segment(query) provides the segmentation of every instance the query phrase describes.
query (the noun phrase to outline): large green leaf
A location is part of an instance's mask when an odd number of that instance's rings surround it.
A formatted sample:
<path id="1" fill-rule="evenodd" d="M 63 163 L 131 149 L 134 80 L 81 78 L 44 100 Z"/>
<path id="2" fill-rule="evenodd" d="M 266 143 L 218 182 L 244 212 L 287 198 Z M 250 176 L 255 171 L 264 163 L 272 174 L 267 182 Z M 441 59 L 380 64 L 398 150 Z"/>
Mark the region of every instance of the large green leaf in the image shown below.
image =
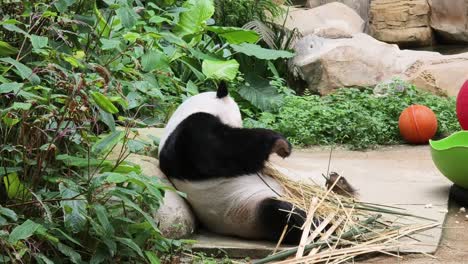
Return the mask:
<path id="1" fill-rule="evenodd" d="M 60 12 L 64 12 L 72 5 L 77 1 L 75 0 L 56 0 L 54 4 L 58 11 Z"/>
<path id="2" fill-rule="evenodd" d="M 277 93 L 276 89 L 269 84 L 268 80 L 264 79 L 259 76 L 251 76 L 247 75 L 248 79 L 249 85 L 242 85 L 238 91 L 241 96 L 248 101 L 253 105 L 263 111 L 272 111 L 278 108 L 282 100 L 282 96 Z"/>
<path id="3" fill-rule="evenodd" d="M 206 25 L 206 21 L 213 16 L 215 10 L 213 0 L 187 0 L 182 6 L 187 10 L 181 13 L 179 22 L 175 28 L 174 32 L 180 36 L 184 36 L 199 33 L 203 31 Z"/>
<path id="4" fill-rule="evenodd" d="M 48 38 L 46 37 L 36 35 L 32 35 L 30 36 L 31 40 L 31 43 L 33 47 L 34 50 L 38 50 L 47 46 L 48 42 Z"/>
<path id="5" fill-rule="evenodd" d="M 31 69 L 18 61 L 8 57 L 9 58 L 1 58 L 0 61 L 2 61 L 10 64 L 14 66 L 18 71 L 20 75 L 23 79 L 27 79 L 27 78 L 31 77 L 32 73 L 33 73 Z"/>
<path id="6" fill-rule="evenodd" d="M 111 100 L 109 99 L 104 95 L 99 92 L 91 92 L 91 95 L 97 105 L 104 111 L 108 113 L 114 114 L 118 112 L 119 111 L 117 107 L 113 104 Z"/>
<path id="7" fill-rule="evenodd" d="M 130 7 L 126 5 L 124 5 L 119 8 L 116 11 L 117 16 L 120 18 L 122 25 L 126 28 L 131 28 L 136 24 L 137 20 L 137 15 L 134 10 Z"/>
<path id="8" fill-rule="evenodd" d="M 34 222 L 30 220 L 26 220 L 24 223 L 14 228 L 10 234 L 8 238 L 8 240 L 11 244 L 15 244 L 17 241 L 26 239 L 33 235 L 41 226 L 41 225 Z"/>
<path id="9" fill-rule="evenodd" d="M 290 58 L 294 56 L 295 54 L 291 52 L 282 50 L 275 50 L 262 48 L 261 46 L 254 44 L 246 43 L 245 43 L 237 45 L 238 44 L 231 44 L 231 47 L 237 52 L 238 52 L 261 59 L 266 60 L 275 60 L 281 58 Z"/>
<path id="10" fill-rule="evenodd" d="M 17 53 L 18 51 L 18 49 L 12 46 L 8 43 L 4 41 L 0 41 L 0 56 L 9 56 Z"/>
<path id="11" fill-rule="evenodd" d="M 0 85 L 0 94 L 3 93 L 12 93 L 10 92 L 16 93 L 23 87 L 23 83 L 11 82 L 9 83 L 5 83 Z"/>
<path id="12" fill-rule="evenodd" d="M 232 80 L 237 76 L 239 69 L 239 64 L 236 60 L 232 59 L 227 61 L 213 60 L 204 60 L 202 64 L 202 71 L 205 76 L 210 79 L 221 80 Z"/>
<path id="13" fill-rule="evenodd" d="M 18 173 L 12 173 L 5 176 L 3 178 L 4 185 L 7 191 L 8 197 L 11 199 L 23 199 L 29 197 L 30 194 L 26 187 L 22 184 L 17 174 Z"/>
<path id="14" fill-rule="evenodd" d="M 17 219 L 18 219 L 16 214 L 13 210 L 0 206 L 0 215 L 2 215 L 8 218 L 13 221 L 17 221 Z"/>
<path id="15" fill-rule="evenodd" d="M 209 31 L 217 33 L 217 34 L 231 44 L 252 43 L 254 43 L 258 41 L 260 37 L 255 31 L 234 27 L 224 27 L 214 26 L 210 26 L 206 28 Z"/>
<path id="16" fill-rule="evenodd" d="M 124 131 L 115 131 L 101 139 L 96 142 L 92 147 L 92 152 L 98 154 L 98 155 L 102 154 L 107 153 L 118 143 L 120 142 L 125 135 Z"/>
<path id="17" fill-rule="evenodd" d="M 119 41 L 121 40 L 113 39 L 107 39 L 101 38 L 100 40 L 103 45 L 101 46 L 102 50 L 110 50 L 118 48 L 121 42 Z"/>
<path id="18" fill-rule="evenodd" d="M 86 223 L 86 209 L 87 203 L 83 196 L 77 192 L 68 188 L 62 183 L 60 183 L 59 188 L 62 198 L 61 205 L 64 217 L 64 223 L 66 228 L 70 231 L 74 233 L 78 233 L 85 227 Z"/>
<path id="19" fill-rule="evenodd" d="M 160 69 L 164 71 L 168 71 L 170 68 L 169 64 L 169 60 L 165 54 L 159 51 L 153 51 L 148 53 L 147 53 L 142 56 L 141 63 L 144 71 L 149 72 L 156 69 Z"/>

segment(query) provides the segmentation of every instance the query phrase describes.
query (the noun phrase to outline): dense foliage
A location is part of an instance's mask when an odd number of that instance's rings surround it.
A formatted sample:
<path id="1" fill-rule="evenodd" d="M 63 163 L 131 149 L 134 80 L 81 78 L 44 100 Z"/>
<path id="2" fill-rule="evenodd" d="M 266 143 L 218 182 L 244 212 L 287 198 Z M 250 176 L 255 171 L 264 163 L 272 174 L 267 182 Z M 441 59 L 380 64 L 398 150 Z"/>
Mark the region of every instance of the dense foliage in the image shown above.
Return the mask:
<path id="1" fill-rule="evenodd" d="M 272 110 L 281 97 L 284 86 L 272 63 L 267 72 L 253 73 L 256 79 L 262 79 L 261 87 L 249 80 L 240 64 L 247 60 L 267 65 L 270 61 L 293 56 L 290 52 L 265 49 L 256 44 L 260 37 L 256 32 L 233 27 L 218 27 L 212 17 L 216 8 L 211 0 L 163 1 L 108 0 L 100 1 L 55 0 L 15 1 L 1 6 L 0 77 L 0 241 L 0 262 L 74 263 L 133 262 L 159 263 L 159 256 L 168 253 L 182 242 L 164 239 L 152 215 L 156 212 L 167 189 L 159 180 L 144 175 L 139 166 L 125 161 L 129 153 L 147 152 L 154 147 L 151 143 L 137 140 L 132 136 L 132 128 L 147 125 L 163 125 L 176 106 L 186 97 L 214 88 L 220 80 L 230 80 L 233 93 L 248 111 Z"/>
<path id="2" fill-rule="evenodd" d="M 219 24 L 226 26 L 234 26 L 241 27 L 250 22 L 255 20 L 264 21 L 270 20 L 272 18 L 281 15 L 284 11 L 277 4 L 275 0 L 215 0 L 216 6 L 214 18 Z"/>
<path id="3" fill-rule="evenodd" d="M 354 89 L 346 88 L 339 90 L 335 93 L 321 97 L 315 95 L 299 97 L 295 96 L 287 97 L 277 114 L 262 113 L 257 121 L 250 119 L 246 120 L 246 126 L 260 126 L 275 129 L 285 134 L 294 144 L 303 146 L 314 145 L 344 144 L 353 149 L 362 149 L 380 145 L 403 143 L 399 133 L 398 124 L 399 115 L 407 107 L 412 104 L 421 104 L 429 107 L 434 111 L 438 119 L 438 136 L 448 135 L 460 129 L 456 115 L 454 98 L 441 97 L 417 90 L 414 86 L 405 84 L 397 80 L 394 85 L 399 89 L 390 89 L 384 96 L 376 96 L 372 89 Z"/>

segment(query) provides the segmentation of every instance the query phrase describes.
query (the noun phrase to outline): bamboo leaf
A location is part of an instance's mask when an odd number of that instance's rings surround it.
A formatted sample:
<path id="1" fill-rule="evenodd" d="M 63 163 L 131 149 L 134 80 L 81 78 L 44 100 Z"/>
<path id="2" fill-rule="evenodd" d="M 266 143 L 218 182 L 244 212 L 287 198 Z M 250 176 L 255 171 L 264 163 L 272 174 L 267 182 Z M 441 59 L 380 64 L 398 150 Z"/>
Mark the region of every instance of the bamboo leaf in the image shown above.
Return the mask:
<path id="1" fill-rule="evenodd" d="M 98 20 L 99 33 L 100 32 L 101 32 L 103 37 L 108 38 L 110 35 L 111 29 L 111 25 L 107 24 L 106 20 L 102 15 L 98 8 L 97 7 L 97 1 L 94 1 L 93 11 Z"/>
<path id="2" fill-rule="evenodd" d="M 125 245 L 136 252 L 136 253 L 142 257 L 144 257 L 141 248 L 132 240 L 127 238 L 117 237 L 116 236 L 116 240 L 120 243 Z"/>
<path id="3" fill-rule="evenodd" d="M 70 258 L 71 262 L 75 263 L 76 264 L 81 264 L 82 262 L 82 260 L 80 254 L 78 253 L 70 247 L 64 244 L 60 243 L 57 246 L 57 248 L 61 253 Z"/>
<path id="4" fill-rule="evenodd" d="M 59 188 L 61 195 L 62 199 L 71 199 L 69 200 L 64 200 L 60 202 L 62 208 L 64 219 L 64 223 L 66 228 L 70 231 L 74 233 L 78 233 L 85 227 L 86 223 L 86 211 L 87 203 L 83 196 L 77 192 L 68 188 L 62 183 L 60 183 Z"/>
<path id="5" fill-rule="evenodd" d="M 159 264 L 161 263 L 159 257 L 153 252 L 149 251 L 145 251 L 145 254 L 147 258 L 151 264 Z"/>
<path id="6" fill-rule="evenodd" d="M 96 166 L 101 165 L 106 166 L 111 165 L 111 162 L 106 160 L 95 159 L 91 158 L 90 159 L 81 157 L 72 156 L 65 154 L 61 155 L 57 155 L 56 159 L 62 161 L 68 166 L 81 167 Z"/>
<path id="7" fill-rule="evenodd" d="M 14 244 L 18 241 L 26 239 L 32 236 L 41 226 L 41 225 L 34 222 L 30 220 L 26 220 L 24 223 L 14 228 L 10 234 L 8 238 L 9 243 Z"/>
<path id="8" fill-rule="evenodd" d="M 104 111 L 108 113 L 114 114 L 118 112 L 119 111 L 117 107 L 104 95 L 99 92 L 91 92 L 91 95 L 96 104 Z"/>
<path id="9" fill-rule="evenodd" d="M 114 146 L 122 140 L 125 135 L 125 131 L 115 131 L 101 139 L 96 142 L 92 147 L 92 152 L 98 154 L 98 155 L 109 152 Z"/>
<path id="10" fill-rule="evenodd" d="M 103 206 L 99 204 L 95 204 L 94 207 L 97 217 L 101 225 L 104 229 L 107 235 L 112 236 L 113 236 L 114 232 L 114 229 L 111 224 L 108 218 L 108 214 L 104 206 Z"/>

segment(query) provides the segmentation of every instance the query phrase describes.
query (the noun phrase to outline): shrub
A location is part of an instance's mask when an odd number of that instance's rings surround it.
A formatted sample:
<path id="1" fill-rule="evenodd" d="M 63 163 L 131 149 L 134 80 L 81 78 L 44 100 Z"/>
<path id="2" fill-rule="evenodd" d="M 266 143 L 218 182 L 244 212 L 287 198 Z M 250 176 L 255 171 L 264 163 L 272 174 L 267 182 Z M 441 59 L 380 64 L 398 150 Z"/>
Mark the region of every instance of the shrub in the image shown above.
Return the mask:
<path id="1" fill-rule="evenodd" d="M 129 262 L 143 262 L 158 263 L 158 255 L 169 253 L 183 242 L 163 238 L 152 216 L 160 205 L 166 187 L 159 180 L 143 175 L 139 166 L 124 161 L 129 153 L 138 153 L 152 148 L 150 143 L 136 140 L 130 136 L 133 127 L 149 125 L 163 125 L 176 106 L 186 97 L 213 88 L 221 79 L 244 84 L 243 90 L 232 89 L 248 105 L 264 106 L 254 85 L 248 85 L 238 76 L 240 66 L 234 54 L 266 61 L 291 57 L 293 53 L 265 49 L 255 44 L 259 37 L 254 31 L 210 25 L 215 8 L 212 0 L 162 1 L 145 1 L 121 0 L 87 1 L 66 0 L 52 1 L 16 1 L 7 8 L 2 7 L 0 53 L 0 246 L 0 262 L 76 263 Z M 125 146 L 115 159 L 107 159 L 119 144 Z"/>
<path id="2" fill-rule="evenodd" d="M 250 119 L 246 120 L 246 125 L 267 127 L 278 130 L 287 136 L 294 144 L 303 146 L 312 145 L 320 145 L 343 144 L 353 149 L 363 149 L 375 146 L 402 143 L 399 133 L 398 124 L 399 115 L 405 108 L 412 104 L 419 104 L 426 105 L 434 111 L 438 118 L 438 135 L 445 135 L 459 130 L 455 109 L 455 98 L 441 97 L 417 90 L 414 86 L 408 85 L 401 91 L 393 90 L 387 95 L 378 97 L 374 95 L 373 90 L 352 88 L 340 89 L 335 93 L 322 97 L 315 95 L 301 97 L 297 96 L 290 96 L 286 98 L 278 113 L 262 113 L 258 120 Z"/>

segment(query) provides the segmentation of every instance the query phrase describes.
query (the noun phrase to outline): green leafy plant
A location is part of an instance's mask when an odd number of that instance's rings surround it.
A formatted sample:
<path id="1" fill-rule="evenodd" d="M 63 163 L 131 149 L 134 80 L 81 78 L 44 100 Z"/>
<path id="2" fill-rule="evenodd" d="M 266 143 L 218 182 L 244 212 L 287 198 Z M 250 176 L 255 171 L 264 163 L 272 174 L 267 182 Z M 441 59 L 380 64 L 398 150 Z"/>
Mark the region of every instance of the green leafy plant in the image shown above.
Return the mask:
<path id="1" fill-rule="evenodd" d="M 281 15 L 284 11 L 276 1 L 272 0 L 215 0 L 216 8 L 214 18 L 217 23 L 222 25 L 229 26 L 242 27 L 247 23 L 254 20 L 267 21 L 274 17 Z"/>
<path id="2" fill-rule="evenodd" d="M 272 128 L 284 133 L 294 144 L 303 146 L 314 145 L 323 145 L 344 144 L 353 149 L 364 149 L 378 145 L 382 145 L 403 143 L 399 133 L 398 122 L 400 113 L 411 104 L 420 104 L 428 106 L 436 113 L 438 120 L 438 132 L 439 136 L 447 135 L 460 129 L 456 116 L 454 98 L 441 97 L 417 90 L 414 86 L 399 82 L 396 89 L 390 89 L 386 96 L 375 96 L 373 90 L 367 89 L 343 88 L 332 94 L 323 97 L 312 95 L 300 97 L 296 96 L 288 96 L 277 113 L 261 113 L 258 119 L 251 118 L 246 120 L 246 125 Z"/>
<path id="3" fill-rule="evenodd" d="M 264 108 L 268 107 L 268 103 L 259 103 L 260 96 L 252 96 L 259 87 L 254 84 L 241 90 L 240 85 L 247 85 L 239 56 L 268 63 L 278 58 L 292 57 L 291 52 L 270 50 L 255 45 L 260 36 L 252 30 L 214 25 L 211 19 L 216 9 L 212 0 L 162 1 L 107 0 L 101 1 L 21 1 L 16 8 L 1 9 L 0 34 L 5 37 L 0 44 L 3 48 L 0 54 L 0 249 L 0 262 L 77 263 L 138 262 L 159 263 L 161 256 L 173 253 L 188 241 L 168 240 L 162 236 L 153 217 L 160 205 L 164 194 L 169 188 L 156 179 L 143 174 L 139 166 L 125 161 L 130 153 L 147 152 L 155 147 L 134 137 L 133 128 L 151 125 L 162 126 L 175 108 L 184 98 L 215 87 L 217 82 L 224 80 L 232 82 L 233 94 L 243 98 L 247 108 L 253 105 Z M 286 89 L 279 74 L 270 80 L 275 88 L 272 98 Z"/>

